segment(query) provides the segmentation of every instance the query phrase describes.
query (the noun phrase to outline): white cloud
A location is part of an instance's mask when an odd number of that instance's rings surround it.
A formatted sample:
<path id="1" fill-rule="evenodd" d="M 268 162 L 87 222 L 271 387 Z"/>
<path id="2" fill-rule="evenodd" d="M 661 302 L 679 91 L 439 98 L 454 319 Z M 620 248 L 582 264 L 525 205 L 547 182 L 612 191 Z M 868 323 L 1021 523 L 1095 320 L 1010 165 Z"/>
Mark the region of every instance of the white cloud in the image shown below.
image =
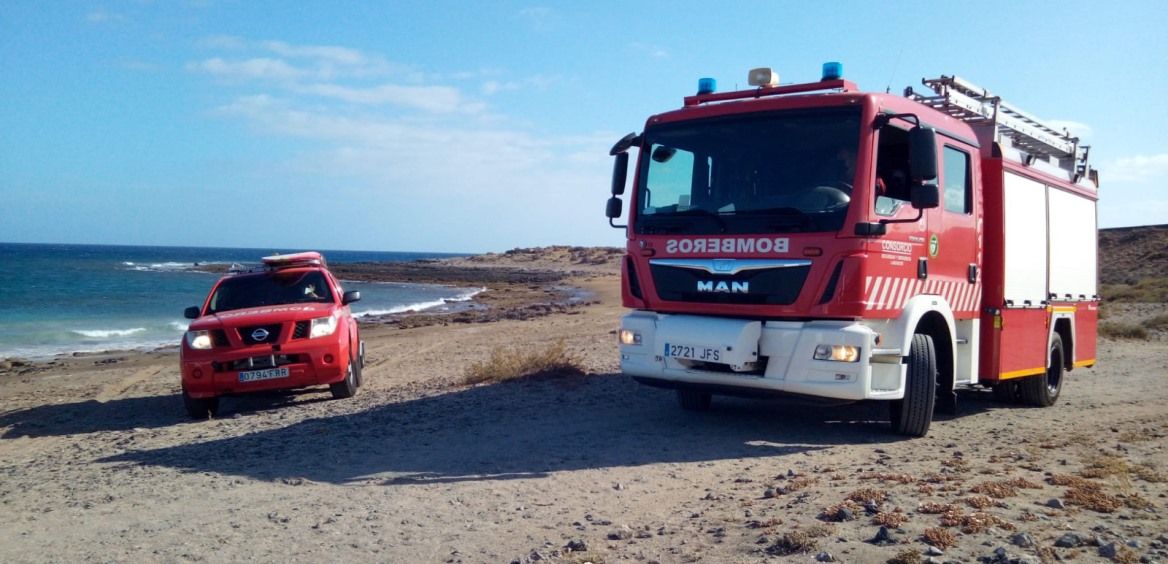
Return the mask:
<path id="1" fill-rule="evenodd" d="M 458 89 L 441 86 L 404 86 L 389 84 L 368 88 L 355 88 L 332 84 L 311 84 L 293 87 L 296 92 L 337 99 L 352 103 L 376 105 L 388 104 L 408 107 L 438 113 L 479 113 L 485 109 L 484 104 L 465 101 Z"/>
<path id="2" fill-rule="evenodd" d="M 1103 181 L 1108 182 L 1133 182 L 1156 181 L 1162 183 L 1164 178 L 1168 178 L 1168 152 L 1150 155 L 1139 155 L 1118 158 L 1102 167 Z"/>
<path id="3" fill-rule="evenodd" d="M 255 58 L 238 61 L 228 61 L 217 57 L 196 63 L 191 63 L 187 65 L 188 70 L 206 73 L 221 78 L 251 80 L 292 80 L 306 76 L 308 73 L 291 65 L 280 59 L 262 58 Z"/>

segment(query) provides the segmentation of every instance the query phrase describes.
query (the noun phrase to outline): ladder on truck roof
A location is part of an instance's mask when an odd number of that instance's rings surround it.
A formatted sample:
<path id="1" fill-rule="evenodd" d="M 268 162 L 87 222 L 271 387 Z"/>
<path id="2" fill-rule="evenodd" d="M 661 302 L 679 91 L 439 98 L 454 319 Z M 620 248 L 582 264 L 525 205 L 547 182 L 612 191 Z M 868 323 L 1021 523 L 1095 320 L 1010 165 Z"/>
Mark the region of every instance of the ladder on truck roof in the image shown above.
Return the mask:
<path id="1" fill-rule="evenodd" d="M 1079 138 L 1072 136 L 1065 129 L 1061 131 L 1043 123 L 1031 115 L 993 95 L 987 90 L 959 77 L 943 75 L 933 79 L 922 79 L 922 83 L 934 91 L 935 96 L 926 96 L 913 92 L 911 87 L 906 88 L 905 95 L 913 100 L 973 125 L 993 126 L 998 136 L 1011 141 L 1013 147 L 1032 156 L 1047 158 L 1052 156 L 1060 168 L 1072 173 L 1075 182 L 1089 173 L 1088 160 L 1089 146 L 1079 146 Z"/>

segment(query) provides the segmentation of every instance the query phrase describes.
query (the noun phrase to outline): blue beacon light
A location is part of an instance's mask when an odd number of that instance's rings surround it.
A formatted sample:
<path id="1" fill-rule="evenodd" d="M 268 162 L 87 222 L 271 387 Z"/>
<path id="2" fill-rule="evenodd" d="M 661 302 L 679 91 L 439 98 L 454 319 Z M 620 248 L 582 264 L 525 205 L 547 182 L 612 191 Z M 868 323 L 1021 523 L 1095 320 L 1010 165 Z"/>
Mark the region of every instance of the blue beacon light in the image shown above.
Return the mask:
<path id="1" fill-rule="evenodd" d="M 842 64 L 838 62 L 824 62 L 822 69 L 822 81 L 831 80 L 836 80 L 842 78 Z"/>
<path id="2" fill-rule="evenodd" d="M 710 94 L 716 92 L 716 80 L 713 78 L 700 78 L 698 82 L 698 95 Z"/>

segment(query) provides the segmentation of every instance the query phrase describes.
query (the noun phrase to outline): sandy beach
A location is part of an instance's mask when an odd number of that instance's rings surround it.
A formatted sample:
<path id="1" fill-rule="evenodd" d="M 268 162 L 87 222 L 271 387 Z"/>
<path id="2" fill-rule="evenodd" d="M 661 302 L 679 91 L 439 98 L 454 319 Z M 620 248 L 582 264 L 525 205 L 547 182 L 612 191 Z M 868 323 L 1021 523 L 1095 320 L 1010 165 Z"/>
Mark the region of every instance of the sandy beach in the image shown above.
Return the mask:
<path id="1" fill-rule="evenodd" d="M 47 363 L 0 365 L 0 562 L 98 561 L 619 562 L 1055 562 L 1168 562 L 1168 370 L 1168 340 L 1161 329 L 1145 340 L 1100 340 L 1098 367 L 1072 371 L 1055 407 L 1039 409 L 996 402 L 988 390 L 961 391 L 958 416 L 938 416 L 926 438 L 908 440 L 890 433 L 884 404 L 866 403 L 827 407 L 794 400 L 756 401 L 717 397 L 710 413 L 682 412 L 670 392 L 640 386 L 620 374 L 615 336 L 621 309 L 618 253 L 557 248 L 418 264 L 417 281 L 465 280 L 487 288 L 466 311 L 446 316 L 394 316 L 363 327 L 368 352 L 364 388 L 351 400 L 331 400 L 327 389 L 226 399 L 218 419 L 189 421 L 179 398 L 178 350 L 65 357 Z M 538 351 L 561 344 L 580 370 L 475 386 L 462 383 L 468 368 L 499 350 Z M 1162 304 L 1113 309 L 1111 315 L 1136 321 L 1168 312 Z M 406 278 L 401 271 L 368 276 Z"/>

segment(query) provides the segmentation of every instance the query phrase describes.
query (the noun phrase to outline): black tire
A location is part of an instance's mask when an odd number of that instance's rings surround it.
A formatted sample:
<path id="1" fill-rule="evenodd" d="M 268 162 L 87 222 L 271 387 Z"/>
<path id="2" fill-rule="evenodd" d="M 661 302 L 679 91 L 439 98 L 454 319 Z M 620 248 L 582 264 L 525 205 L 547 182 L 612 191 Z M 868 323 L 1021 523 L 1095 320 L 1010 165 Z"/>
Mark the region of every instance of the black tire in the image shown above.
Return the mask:
<path id="1" fill-rule="evenodd" d="M 356 374 L 357 386 L 359 387 L 363 386 L 363 369 L 365 362 L 365 347 L 364 342 L 359 340 L 359 350 L 356 365 Z"/>
<path id="2" fill-rule="evenodd" d="M 708 411 L 711 405 L 712 397 L 710 393 L 689 389 L 677 389 L 677 395 L 678 401 L 682 409 L 689 411 Z"/>
<path id="3" fill-rule="evenodd" d="M 207 398 L 194 398 L 189 395 L 184 387 L 181 394 L 184 406 L 189 416 L 194 419 L 204 420 L 216 415 L 219 408 L 219 397 Z"/>
<path id="4" fill-rule="evenodd" d="M 341 381 L 330 385 L 330 391 L 334 399 L 345 399 L 354 396 L 357 390 L 357 374 L 359 371 L 358 363 L 351 360 L 348 364 L 345 378 Z"/>
<path id="5" fill-rule="evenodd" d="M 1029 405 L 1041 407 L 1049 407 L 1056 402 L 1060 394 L 1065 374 L 1065 358 L 1063 352 L 1063 345 L 1060 334 L 1055 333 L 1052 339 L 1049 350 L 1049 367 L 1044 374 L 1026 377 L 1019 384 L 1022 401 Z"/>
<path id="6" fill-rule="evenodd" d="M 933 418 L 937 386 L 937 369 L 935 348 L 931 336 L 923 334 L 914 334 L 910 349 L 904 399 L 890 402 L 890 417 L 893 430 L 898 434 L 909 436 L 921 437 L 926 435 Z"/>
<path id="7" fill-rule="evenodd" d="M 1020 398 L 1019 386 L 1017 381 L 1010 380 L 1000 382 L 994 385 L 992 389 L 993 397 L 995 401 L 1002 403 L 1014 404 L 1019 402 Z"/>

